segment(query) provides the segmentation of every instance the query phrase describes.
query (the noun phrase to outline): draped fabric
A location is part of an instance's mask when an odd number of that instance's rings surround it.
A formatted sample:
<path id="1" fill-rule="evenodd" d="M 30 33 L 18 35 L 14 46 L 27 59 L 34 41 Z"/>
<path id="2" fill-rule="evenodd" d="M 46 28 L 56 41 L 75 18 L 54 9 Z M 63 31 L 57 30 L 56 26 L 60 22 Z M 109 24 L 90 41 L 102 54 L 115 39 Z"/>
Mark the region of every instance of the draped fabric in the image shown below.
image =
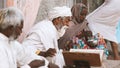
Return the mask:
<path id="1" fill-rule="evenodd" d="M 39 67 L 42 68 L 47 68 L 48 64 L 48 62 L 45 58 L 41 56 L 37 56 L 36 54 L 32 53 L 30 49 L 25 46 L 23 46 L 19 43 L 16 41 L 11 41 L 4 35 L 0 33 L 0 62 L 1 60 L 0 64 L 0 68 L 17 68 L 18 65 L 17 64 L 19 64 L 19 66 L 22 66 L 22 68 L 28 68 L 30 67 L 26 64 L 28 64 L 32 61 L 36 59 L 37 60 L 45 60 L 45 66 L 43 67 Z"/>
<path id="2" fill-rule="evenodd" d="M 93 33 L 94 34 L 99 33 L 106 39 L 110 41 L 112 41 L 118 43 L 119 43 L 119 42 L 116 37 L 116 34 L 119 32 L 117 31 L 116 30 L 118 23 L 118 22 L 120 18 L 120 6 L 119 8 L 120 4 L 120 0 L 105 0 L 105 2 L 99 7 L 94 11 L 87 16 L 86 18 L 89 24 L 88 25 L 91 30 Z"/>
<path id="3" fill-rule="evenodd" d="M 24 15 L 24 24 L 23 31 L 18 39 L 19 42 L 22 42 L 23 40 L 26 36 L 26 35 L 32 26 L 35 22 L 39 8 L 40 4 L 42 0 L 14 0 L 14 2 L 13 6 L 17 7 L 23 11 Z"/>

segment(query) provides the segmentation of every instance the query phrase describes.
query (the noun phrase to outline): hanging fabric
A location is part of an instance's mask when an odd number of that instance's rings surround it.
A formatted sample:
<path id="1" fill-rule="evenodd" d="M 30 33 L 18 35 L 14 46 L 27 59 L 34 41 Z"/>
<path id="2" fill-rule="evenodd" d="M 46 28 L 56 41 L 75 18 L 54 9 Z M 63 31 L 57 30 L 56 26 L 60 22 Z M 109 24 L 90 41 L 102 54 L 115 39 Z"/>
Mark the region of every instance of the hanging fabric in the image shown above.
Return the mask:
<path id="1" fill-rule="evenodd" d="M 92 31 L 93 33 L 94 34 L 99 33 L 106 39 L 110 41 L 117 42 L 115 43 L 120 43 L 117 38 L 116 35 L 117 31 L 116 33 L 116 28 L 118 24 L 118 22 L 120 19 L 120 7 L 119 9 L 120 4 L 120 0 L 105 0 L 105 2 L 99 7 L 94 11 L 87 16 L 86 18 L 89 24 L 88 25 Z"/>

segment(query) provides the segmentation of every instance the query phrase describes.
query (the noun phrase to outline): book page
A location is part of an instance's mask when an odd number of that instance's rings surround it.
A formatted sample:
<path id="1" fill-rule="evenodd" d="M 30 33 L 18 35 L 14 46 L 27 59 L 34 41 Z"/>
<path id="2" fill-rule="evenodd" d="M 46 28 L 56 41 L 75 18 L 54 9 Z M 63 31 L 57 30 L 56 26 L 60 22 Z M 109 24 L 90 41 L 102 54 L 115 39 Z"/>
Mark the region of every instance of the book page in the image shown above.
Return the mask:
<path id="1" fill-rule="evenodd" d="M 100 55 L 100 60 L 102 61 L 103 60 L 103 56 L 104 50 L 100 50 L 92 49 L 70 49 L 70 52 L 74 52 L 85 53 L 95 53 Z"/>

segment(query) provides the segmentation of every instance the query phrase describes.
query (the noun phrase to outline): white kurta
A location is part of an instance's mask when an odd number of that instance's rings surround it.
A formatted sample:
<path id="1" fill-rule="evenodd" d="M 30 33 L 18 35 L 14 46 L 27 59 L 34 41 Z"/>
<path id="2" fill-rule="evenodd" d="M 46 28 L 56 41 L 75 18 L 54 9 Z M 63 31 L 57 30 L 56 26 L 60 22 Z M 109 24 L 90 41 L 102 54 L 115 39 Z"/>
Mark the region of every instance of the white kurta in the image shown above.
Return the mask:
<path id="1" fill-rule="evenodd" d="M 88 25 L 94 34 L 99 33 L 106 39 L 112 41 L 116 42 L 117 43 L 120 43 L 120 42 L 118 42 L 117 38 L 116 37 L 116 32 L 117 34 L 116 30 L 118 23 L 118 22 L 120 18 L 120 6 L 119 8 L 120 4 L 120 0 L 105 0 L 105 2 L 99 7 L 94 11 L 87 16 L 86 18 L 89 24 L 90 25 Z M 119 37 L 120 39 L 120 36 Z"/>
<path id="2" fill-rule="evenodd" d="M 9 41 L 9 39 L 4 35 L 0 33 L 0 68 L 17 68 L 17 64 L 18 64 L 24 68 L 25 68 L 24 65 L 26 65 L 32 61 L 33 60 L 38 59 L 41 60 L 39 59 L 44 60 L 45 60 L 45 58 L 40 56 L 38 56 L 35 54 L 31 53 L 30 49 L 25 47 L 26 46 L 23 46 L 16 41 Z M 46 66 L 42 68 L 46 68 L 47 64 L 48 66 L 48 62 L 46 59 L 45 63 L 46 61 Z"/>
<path id="3" fill-rule="evenodd" d="M 44 20 L 38 23 L 32 28 L 27 37 L 23 42 L 24 45 L 29 45 L 32 49 L 30 50 L 36 51 L 37 49 L 41 51 L 46 51 L 50 48 L 54 48 L 58 51 L 57 52 L 56 56 L 52 57 L 48 57 L 46 58 L 51 62 L 52 62 L 56 64 L 61 68 L 63 68 L 63 64 L 64 66 L 65 64 L 62 53 L 59 51 L 58 46 L 58 42 L 57 41 L 59 37 L 58 38 L 58 33 L 55 27 L 52 22 L 46 19 L 47 20 Z M 49 59 L 51 58 L 51 60 Z"/>

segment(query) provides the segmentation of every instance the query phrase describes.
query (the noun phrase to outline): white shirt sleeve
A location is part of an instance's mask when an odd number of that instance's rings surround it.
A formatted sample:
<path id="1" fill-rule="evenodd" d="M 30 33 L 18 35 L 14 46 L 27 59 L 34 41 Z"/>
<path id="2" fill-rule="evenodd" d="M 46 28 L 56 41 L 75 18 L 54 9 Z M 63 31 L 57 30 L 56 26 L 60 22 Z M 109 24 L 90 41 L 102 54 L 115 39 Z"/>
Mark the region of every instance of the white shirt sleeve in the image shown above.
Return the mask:
<path id="1" fill-rule="evenodd" d="M 15 42 L 14 43 L 15 45 L 14 46 L 16 51 L 17 57 L 16 55 L 17 59 L 17 63 L 18 62 L 20 66 L 23 66 L 30 63 L 31 61 L 36 60 L 45 60 L 45 66 L 48 66 L 49 63 L 48 62 L 44 57 L 36 55 L 36 54 L 31 51 L 31 49 L 26 46 L 19 44 L 21 43 Z"/>
<path id="2" fill-rule="evenodd" d="M 21 66 L 20 68 L 32 68 L 28 65 L 23 65 L 25 66 Z"/>
<path id="3" fill-rule="evenodd" d="M 10 56 L 7 57 L 6 54 L 6 53 L 3 46 L 0 46 L 0 68 L 9 68 L 9 62 L 7 58 L 9 57 Z M 0 45 L 2 45 L 1 43 Z"/>
<path id="4" fill-rule="evenodd" d="M 38 34 L 34 32 L 35 33 L 32 33 L 28 34 L 28 35 L 24 40 L 22 43 L 24 46 L 28 46 L 32 51 L 33 49 L 34 54 L 35 53 L 37 49 L 42 50 L 40 51 L 45 50 L 44 48 L 44 44 L 42 43 L 40 38 Z"/>

